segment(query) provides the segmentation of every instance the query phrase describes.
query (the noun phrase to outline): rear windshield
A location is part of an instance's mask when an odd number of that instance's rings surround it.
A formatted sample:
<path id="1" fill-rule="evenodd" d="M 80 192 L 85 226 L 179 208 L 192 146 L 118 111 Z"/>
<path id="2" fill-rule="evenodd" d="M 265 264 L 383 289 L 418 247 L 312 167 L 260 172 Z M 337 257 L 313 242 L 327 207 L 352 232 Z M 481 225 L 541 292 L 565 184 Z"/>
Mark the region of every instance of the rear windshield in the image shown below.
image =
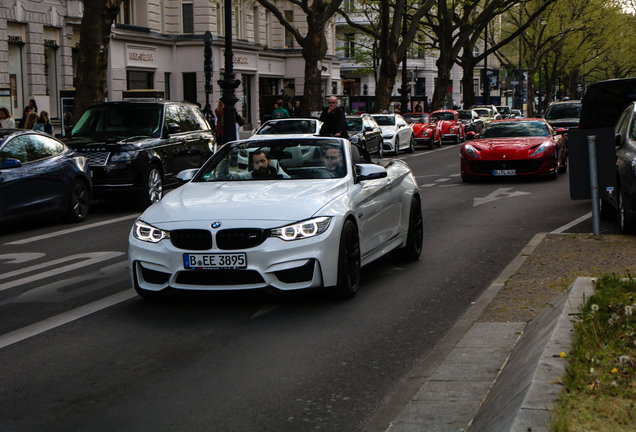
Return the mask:
<path id="1" fill-rule="evenodd" d="M 581 108 L 581 104 L 576 104 L 555 104 L 550 106 L 545 114 L 545 118 L 549 120 L 562 119 L 569 119 L 571 118 L 576 119 L 580 118 Z"/>
<path id="2" fill-rule="evenodd" d="M 373 116 L 379 126 L 394 126 L 395 124 L 395 117 L 393 116 Z"/>

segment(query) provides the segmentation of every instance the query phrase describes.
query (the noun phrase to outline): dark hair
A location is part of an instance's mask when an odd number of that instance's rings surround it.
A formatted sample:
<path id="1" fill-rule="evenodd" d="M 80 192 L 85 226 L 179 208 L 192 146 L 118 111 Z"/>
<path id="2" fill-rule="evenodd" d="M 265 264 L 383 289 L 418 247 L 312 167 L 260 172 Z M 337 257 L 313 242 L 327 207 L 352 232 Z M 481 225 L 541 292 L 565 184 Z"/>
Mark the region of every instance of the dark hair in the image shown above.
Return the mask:
<path id="1" fill-rule="evenodd" d="M 278 100 L 276 103 L 276 104 L 278 107 L 282 107 L 284 104 L 283 100 Z"/>
<path id="2" fill-rule="evenodd" d="M 7 114 L 7 118 L 12 118 L 12 116 L 8 109 L 4 107 L 1 107 L 0 110 L 0 112 L 3 112 L 6 116 Z"/>
<path id="3" fill-rule="evenodd" d="M 35 99 L 30 99 L 29 104 L 37 113 L 38 110 L 37 104 L 35 100 Z"/>

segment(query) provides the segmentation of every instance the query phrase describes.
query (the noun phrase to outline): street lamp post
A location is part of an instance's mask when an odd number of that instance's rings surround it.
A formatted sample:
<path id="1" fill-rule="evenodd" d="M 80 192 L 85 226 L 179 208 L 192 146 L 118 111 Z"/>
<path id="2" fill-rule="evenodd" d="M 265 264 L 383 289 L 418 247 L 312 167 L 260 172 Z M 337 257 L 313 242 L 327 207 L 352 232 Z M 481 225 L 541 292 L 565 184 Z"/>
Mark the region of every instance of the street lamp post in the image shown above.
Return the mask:
<path id="1" fill-rule="evenodd" d="M 235 93 L 235 89 L 241 84 L 241 81 L 235 78 L 233 67 L 232 32 L 232 0 L 224 0 L 225 18 L 225 68 L 223 78 L 217 82 L 222 90 L 222 95 L 221 100 L 224 104 L 223 137 L 223 144 L 237 139 L 236 126 L 236 110 L 235 105 L 238 100 Z"/>
<path id="2" fill-rule="evenodd" d="M 523 108 L 523 82 L 522 59 L 522 35 L 520 32 L 519 37 L 519 49 L 518 72 L 518 91 L 516 97 L 517 109 L 522 110 Z M 520 2 L 519 7 L 519 26 L 523 25 L 522 24 L 522 18 L 523 14 L 522 5 Z"/>
<path id="3" fill-rule="evenodd" d="M 485 72 L 484 74 L 485 80 L 483 84 L 483 105 L 490 105 L 490 76 L 488 72 L 488 55 L 486 54 L 484 58 L 484 68 Z M 484 52 L 487 52 L 488 49 L 487 46 L 488 27 L 487 23 L 485 27 L 484 42 Z"/>
<path id="4" fill-rule="evenodd" d="M 204 61 L 205 83 L 205 92 L 206 96 L 205 113 L 206 116 L 212 116 L 209 100 L 209 96 L 212 91 L 212 84 L 211 80 L 213 71 L 212 56 L 211 43 L 212 45 L 212 35 L 210 31 L 206 31 L 204 35 Z"/>

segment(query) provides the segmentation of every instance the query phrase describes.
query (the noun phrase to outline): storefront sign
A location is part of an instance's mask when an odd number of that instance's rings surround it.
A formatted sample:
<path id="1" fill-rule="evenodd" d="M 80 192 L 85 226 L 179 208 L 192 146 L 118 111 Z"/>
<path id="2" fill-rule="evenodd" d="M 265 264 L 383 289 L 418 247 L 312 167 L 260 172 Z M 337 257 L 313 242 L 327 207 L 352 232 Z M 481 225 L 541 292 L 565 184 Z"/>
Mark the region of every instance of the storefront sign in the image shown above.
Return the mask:
<path id="1" fill-rule="evenodd" d="M 144 67 L 149 67 L 156 68 L 155 60 L 156 62 L 156 48 L 154 47 L 143 46 L 133 45 L 126 45 L 126 60 L 127 66 Z"/>

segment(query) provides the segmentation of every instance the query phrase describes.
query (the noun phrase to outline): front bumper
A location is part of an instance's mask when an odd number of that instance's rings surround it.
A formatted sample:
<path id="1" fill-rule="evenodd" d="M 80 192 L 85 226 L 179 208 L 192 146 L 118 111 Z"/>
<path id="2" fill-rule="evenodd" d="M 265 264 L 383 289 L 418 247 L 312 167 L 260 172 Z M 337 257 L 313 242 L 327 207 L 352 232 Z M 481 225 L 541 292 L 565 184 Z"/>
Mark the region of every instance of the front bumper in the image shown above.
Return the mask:
<path id="1" fill-rule="evenodd" d="M 213 248 L 207 251 L 197 250 L 187 250 L 176 248 L 168 238 L 154 244 L 141 241 L 129 234 L 129 257 L 132 282 L 140 288 L 150 291 L 160 291 L 169 287 L 174 289 L 207 291 L 230 290 L 245 290 L 271 287 L 285 291 L 332 286 L 337 284 L 337 261 L 342 219 L 334 217 L 327 231 L 313 238 L 291 241 L 284 241 L 278 238 L 270 237 L 256 247 L 239 250 L 220 250 L 216 248 L 215 230 L 210 229 L 210 221 L 190 223 L 185 226 L 172 226 L 171 229 L 206 229 L 213 232 Z M 189 270 L 184 267 L 183 256 L 187 253 L 205 254 L 222 253 L 245 253 L 247 266 L 242 269 Z M 224 228 L 255 227 L 254 221 L 221 221 Z"/>

